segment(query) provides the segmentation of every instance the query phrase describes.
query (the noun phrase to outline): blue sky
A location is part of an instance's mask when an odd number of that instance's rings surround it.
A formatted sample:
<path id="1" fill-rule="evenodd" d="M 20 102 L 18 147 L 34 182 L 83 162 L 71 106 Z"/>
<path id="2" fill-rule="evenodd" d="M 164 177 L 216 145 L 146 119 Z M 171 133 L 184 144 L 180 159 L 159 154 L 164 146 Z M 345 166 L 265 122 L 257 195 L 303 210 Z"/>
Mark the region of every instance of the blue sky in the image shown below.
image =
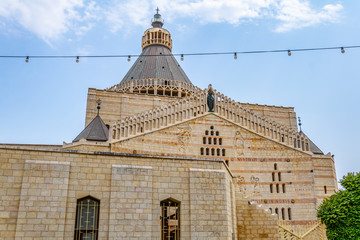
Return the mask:
<path id="1" fill-rule="evenodd" d="M 160 0 L 147 1 L 141 0 L 118 1 L 64 0 L 59 1 L 37 0 L 1 0 L 0 5 L 0 55 L 77 55 L 140 54 L 141 35 L 149 26 L 157 6 L 165 21 L 164 27 L 171 32 L 173 40 L 173 53 L 216 52 L 287 49 L 359 45 L 360 29 L 359 18 L 360 1 L 312 0 L 208 0 L 174 0 L 170 1 Z M 291 58 L 284 53 L 238 55 L 237 61 L 230 55 L 218 56 L 186 56 L 183 62 L 178 59 L 193 84 L 205 89 L 210 82 L 214 88 L 237 101 L 271 105 L 292 106 L 302 119 L 304 132 L 314 141 L 323 152 L 335 154 L 337 174 L 340 179 L 346 172 L 359 171 L 360 163 L 356 150 L 359 144 L 358 137 L 360 133 L 357 122 L 360 117 L 358 105 L 360 101 L 359 64 L 360 49 L 347 49 L 344 55 L 338 50 L 306 52 L 293 52 Z M 119 83 L 134 61 L 129 62 L 125 59 L 80 59 L 79 64 L 73 59 L 30 59 L 30 63 L 25 63 L 25 59 L 0 58 L 0 99 L 2 108 L 0 122 L 0 143 L 29 143 L 60 144 L 72 141 L 84 127 L 87 91 L 88 87 L 103 89 Z"/>

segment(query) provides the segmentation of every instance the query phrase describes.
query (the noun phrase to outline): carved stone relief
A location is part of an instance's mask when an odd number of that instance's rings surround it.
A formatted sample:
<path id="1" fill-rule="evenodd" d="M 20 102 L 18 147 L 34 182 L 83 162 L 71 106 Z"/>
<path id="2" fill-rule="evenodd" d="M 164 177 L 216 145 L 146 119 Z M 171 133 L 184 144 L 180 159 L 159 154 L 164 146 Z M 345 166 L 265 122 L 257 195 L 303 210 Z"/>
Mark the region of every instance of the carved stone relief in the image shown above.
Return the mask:
<path id="1" fill-rule="evenodd" d="M 251 176 L 250 180 L 254 187 L 253 193 L 260 193 L 260 190 L 259 177 Z"/>
<path id="2" fill-rule="evenodd" d="M 241 176 L 237 176 L 239 177 L 236 177 L 236 182 L 239 187 L 239 192 L 241 193 L 245 193 L 246 191 L 245 178 Z"/>
<path id="3" fill-rule="evenodd" d="M 244 153 L 245 145 L 245 141 L 240 131 L 236 131 L 234 138 L 235 157 L 240 157 L 245 155 Z"/>
<path id="4" fill-rule="evenodd" d="M 192 128 L 189 126 L 180 126 L 182 127 L 178 127 L 177 140 L 179 144 L 179 151 L 185 153 L 189 144 L 191 140 L 191 134 Z"/>

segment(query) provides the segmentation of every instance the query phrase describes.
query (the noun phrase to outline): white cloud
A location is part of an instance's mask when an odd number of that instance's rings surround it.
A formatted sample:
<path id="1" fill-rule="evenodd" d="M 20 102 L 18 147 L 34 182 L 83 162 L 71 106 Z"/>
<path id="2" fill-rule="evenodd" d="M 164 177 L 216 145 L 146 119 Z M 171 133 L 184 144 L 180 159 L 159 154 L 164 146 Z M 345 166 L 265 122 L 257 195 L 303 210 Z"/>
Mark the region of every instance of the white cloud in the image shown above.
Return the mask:
<path id="1" fill-rule="evenodd" d="M 29 1 L 23 0 L 2 0 L 0 3 L 0 21 L 3 19 L 19 24 L 24 28 L 31 32 L 32 32 L 47 42 L 57 38 L 75 27 L 81 32 L 88 30 L 92 24 L 88 22 L 93 18 L 91 13 L 97 9 L 94 2 L 85 3 L 84 0 L 58 0 L 54 1 L 44 0 L 33 0 Z"/>
<path id="2" fill-rule="evenodd" d="M 344 7 L 340 4 L 329 4 L 319 9 L 314 9 L 308 0 L 170 0 L 115 0 L 105 1 L 85 0 L 0 0 L 0 25 L 12 23 L 18 24 L 48 42 L 58 38 L 69 32 L 81 35 L 93 28 L 98 21 L 105 20 L 112 32 L 128 30 L 135 26 L 148 27 L 156 7 L 160 8 L 163 15 L 167 21 L 173 21 L 177 19 L 186 17 L 197 21 L 203 24 L 214 23 L 225 23 L 237 25 L 245 21 L 251 21 L 259 19 L 268 21 L 272 20 L 275 31 L 282 32 L 328 22 L 336 22 L 340 16 L 340 11 Z"/>
<path id="3" fill-rule="evenodd" d="M 324 6 L 321 11 L 317 11 L 311 8 L 309 1 L 301 2 L 298 0 L 282 0 L 278 5 L 278 14 L 275 18 L 283 22 L 275 30 L 279 32 L 289 31 L 293 29 L 306 27 L 324 22 L 334 22 L 338 20 L 339 16 L 339 11 L 343 8 L 341 4 L 329 5 Z"/>

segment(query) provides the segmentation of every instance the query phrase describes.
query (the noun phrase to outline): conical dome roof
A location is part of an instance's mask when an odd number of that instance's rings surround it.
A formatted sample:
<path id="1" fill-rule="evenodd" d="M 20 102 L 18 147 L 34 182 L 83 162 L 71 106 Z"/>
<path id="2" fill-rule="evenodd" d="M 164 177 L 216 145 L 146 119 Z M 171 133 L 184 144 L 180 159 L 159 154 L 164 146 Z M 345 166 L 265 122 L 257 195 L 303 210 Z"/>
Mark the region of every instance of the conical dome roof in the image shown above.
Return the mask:
<path id="1" fill-rule="evenodd" d="M 162 28 L 163 22 L 157 8 L 157 12 L 154 16 L 152 23 L 153 27 L 146 30 L 142 38 L 142 53 L 138 58 L 120 83 L 110 88 L 110 90 L 133 92 L 160 95 L 180 96 L 185 96 L 197 90 L 197 89 L 191 82 L 171 52 L 172 48 L 172 43 L 171 34 L 166 29 Z"/>
<path id="2" fill-rule="evenodd" d="M 175 58 L 172 54 L 169 48 L 162 45 L 158 45 L 157 44 L 146 46 L 139 57 L 125 76 L 121 82 L 123 83 L 127 81 L 135 80 L 140 79 L 157 79 L 176 80 L 191 84 L 191 82 Z"/>

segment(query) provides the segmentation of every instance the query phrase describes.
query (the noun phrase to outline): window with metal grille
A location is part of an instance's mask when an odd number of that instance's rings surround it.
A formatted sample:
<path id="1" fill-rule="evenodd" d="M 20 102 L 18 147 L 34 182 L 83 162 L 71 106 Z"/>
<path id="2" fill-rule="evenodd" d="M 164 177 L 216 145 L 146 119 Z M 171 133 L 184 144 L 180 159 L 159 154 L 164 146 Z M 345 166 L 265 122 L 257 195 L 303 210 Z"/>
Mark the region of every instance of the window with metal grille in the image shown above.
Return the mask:
<path id="1" fill-rule="evenodd" d="M 179 240 L 180 238 L 180 202 L 174 199 L 170 198 L 160 202 L 161 210 L 161 214 L 160 218 L 161 224 L 161 240 Z"/>
<path id="2" fill-rule="evenodd" d="M 74 238 L 76 240 L 98 240 L 98 235 L 99 215 L 100 201 L 89 196 L 88 197 L 82 198 L 77 201 L 76 214 L 76 218 Z"/>

